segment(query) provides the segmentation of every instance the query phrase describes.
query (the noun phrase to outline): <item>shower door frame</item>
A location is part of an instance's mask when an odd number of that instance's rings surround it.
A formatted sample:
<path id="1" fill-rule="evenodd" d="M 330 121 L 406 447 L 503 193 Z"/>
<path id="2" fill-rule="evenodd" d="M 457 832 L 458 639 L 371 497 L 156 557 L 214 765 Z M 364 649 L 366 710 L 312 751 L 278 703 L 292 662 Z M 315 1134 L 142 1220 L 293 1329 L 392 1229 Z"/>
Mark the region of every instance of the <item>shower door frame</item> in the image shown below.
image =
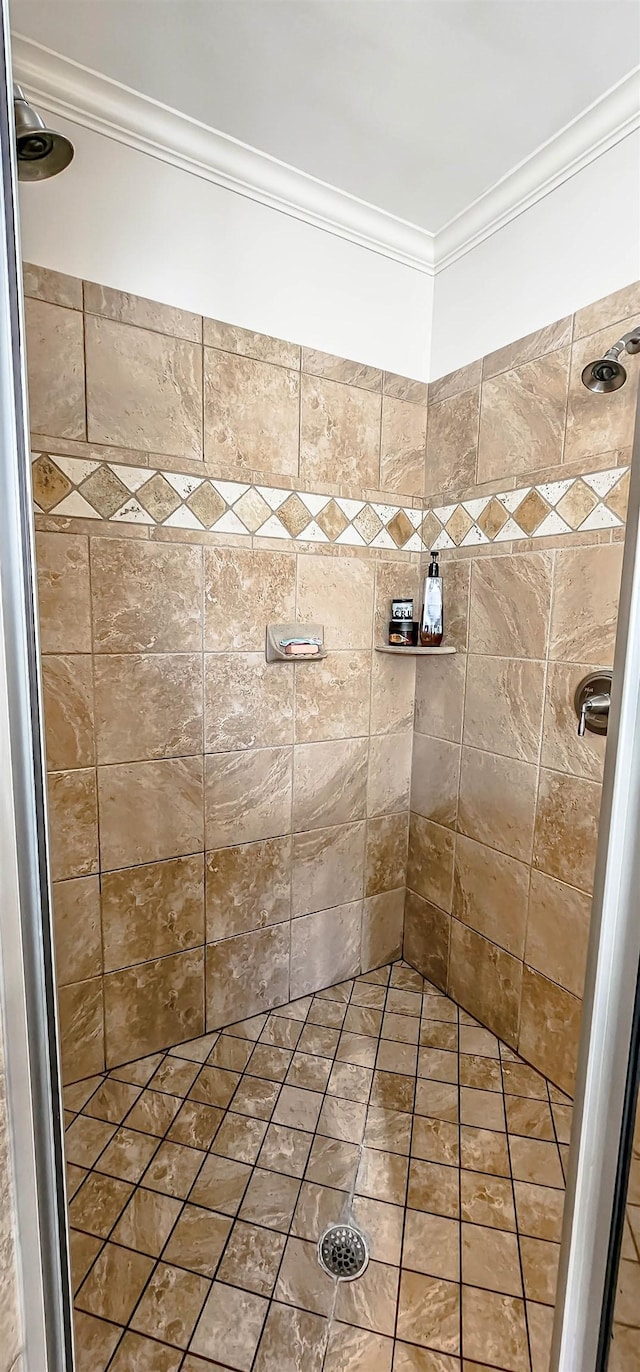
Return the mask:
<path id="1" fill-rule="evenodd" d="M 22 283 L 13 125 L 13 101 L 8 0 L 0 0 L 0 405 L 0 1009 L 4 1041 L 10 1160 L 15 1189 L 15 1249 L 25 1372 L 73 1372 L 73 1337 L 60 1068 L 47 829 L 45 771 L 30 468 Z"/>
<path id="2" fill-rule="evenodd" d="M 573 1124 L 550 1372 L 606 1372 L 635 1112 L 640 1004 L 640 737 L 640 394 L 639 390 L 631 460 L 631 474 L 614 663 L 608 745 L 606 753 Z"/>

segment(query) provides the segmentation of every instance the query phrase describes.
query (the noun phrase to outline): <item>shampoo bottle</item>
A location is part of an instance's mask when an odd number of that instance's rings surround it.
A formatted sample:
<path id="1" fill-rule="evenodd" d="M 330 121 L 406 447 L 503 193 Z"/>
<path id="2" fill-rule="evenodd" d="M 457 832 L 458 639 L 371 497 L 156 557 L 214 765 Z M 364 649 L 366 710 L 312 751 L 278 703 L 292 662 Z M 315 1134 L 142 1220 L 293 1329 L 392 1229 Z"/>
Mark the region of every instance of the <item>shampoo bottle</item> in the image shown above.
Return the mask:
<path id="1" fill-rule="evenodd" d="M 443 600 L 442 581 L 438 561 L 438 551 L 431 551 L 431 560 L 424 586 L 424 597 L 420 627 L 420 645 L 436 647 L 441 645 L 443 635 Z"/>

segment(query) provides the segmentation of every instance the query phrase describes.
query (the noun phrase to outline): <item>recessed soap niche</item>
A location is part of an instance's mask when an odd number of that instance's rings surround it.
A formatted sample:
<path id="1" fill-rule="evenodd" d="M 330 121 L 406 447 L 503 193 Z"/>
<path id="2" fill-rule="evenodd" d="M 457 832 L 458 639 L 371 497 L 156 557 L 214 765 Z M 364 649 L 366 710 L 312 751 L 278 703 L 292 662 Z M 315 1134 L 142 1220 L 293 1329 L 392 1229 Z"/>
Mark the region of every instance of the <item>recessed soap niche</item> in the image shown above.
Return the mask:
<path id="1" fill-rule="evenodd" d="M 266 661 L 271 662 L 304 662 L 317 661 L 327 657 L 327 653 L 324 644 L 324 626 L 316 623 L 300 623 L 291 622 L 268 625 L 266 631 Z M 286 645 L 295 646 L 295 651 L 287 651 Z M 309 652 L 304 651 L 305 643 L 309 643 Z"/>

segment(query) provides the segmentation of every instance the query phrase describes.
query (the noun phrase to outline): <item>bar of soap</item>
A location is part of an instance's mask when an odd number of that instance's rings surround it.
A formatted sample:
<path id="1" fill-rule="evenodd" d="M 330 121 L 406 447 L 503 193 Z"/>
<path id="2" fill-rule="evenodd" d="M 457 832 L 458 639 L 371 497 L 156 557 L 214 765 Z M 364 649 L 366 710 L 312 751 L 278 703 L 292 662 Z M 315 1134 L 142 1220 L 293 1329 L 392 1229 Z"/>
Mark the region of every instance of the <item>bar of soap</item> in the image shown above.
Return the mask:
<path id="1" fill-rule="evenodd" d="M 317 655 L 319 651 L 319 647 L 317 643 L 291 643 L 286 645 L 284 650 L 287 655 L 292 656 L 306 656 Z"/>

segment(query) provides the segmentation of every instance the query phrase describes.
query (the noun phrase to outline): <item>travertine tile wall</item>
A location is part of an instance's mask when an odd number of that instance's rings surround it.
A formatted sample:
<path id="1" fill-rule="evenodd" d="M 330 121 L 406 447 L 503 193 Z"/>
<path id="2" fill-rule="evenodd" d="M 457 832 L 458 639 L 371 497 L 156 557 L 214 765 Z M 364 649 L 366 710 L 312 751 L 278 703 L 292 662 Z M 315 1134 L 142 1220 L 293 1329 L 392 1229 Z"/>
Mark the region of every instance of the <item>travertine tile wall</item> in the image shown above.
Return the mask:
<path id="1" fill-rule="evenodd" d="M 605 743 L 593 733 L 579 740 L 572 696 L 580 679 L 594 667 L 612 666 L 624 530 L 606 527 L 606 512 L 595 529 L 544 536 L 542 499 L 552 484 L 574 476 L 629 465 L 639 368 L 637 359 L 629 358 L 626 388 L 612 395 L 593 396 L 580 384 L 581 369 L 640 319 L 640 285 L 635 285 L 430 386 L 426 468 L 428 496 L 455 502 L 471 524 L 464 505 L 512 488 L 539 487 L 529 500 L 533 537 L 443 552 L 448 641 L 458 647 L 457 657 L 418 663 L 404 956 L 562 1088 L 572 1090 L 579 1028 Z M 593 510 L 597 494 L 579 481 L 562 513 L 572 529 Z M 627 480 L 617 484 L 616 515 L 624 520 Z"/>
<path id="2" fill-rule="evenodd" d="M 374 642 L 383 642 L 391 595 L 418 593 L 418 553 L 397 551 L 390 497 L 416 517 L 403 543 L 422 519 L 427 387 L 337 359 L 34 268 L 26 268 L 30 404 L 36 459 L 34 477 L 59 996 L 65 1080 L 70 1081 L 281 1003 L 398 956 L 402 946 L 415 664 L 374 654 Z M 182 517 L 190 527 L 160 524 L 203 475 L 228 484 L 243 482 L 279 498 L 294 490 L 343 499 L 349 519 L 367 497 L 377 508 L 378 547 L 330 545 L 347 523 L 338 504 L 306 539 L 304 522 L 273 538 L 253 535 L 246 501 L 242 533 L 219 530 L 215 487 Z M 265 624 L 296 618 L 324 623 L 329 657 L 317 664 L 265 664 Z M 51 514 L 70 489 L 70 469 L 82 503 Z M 174 474 L 174 489 L 159 472 L 152 493 L 150 467 Z"/>

